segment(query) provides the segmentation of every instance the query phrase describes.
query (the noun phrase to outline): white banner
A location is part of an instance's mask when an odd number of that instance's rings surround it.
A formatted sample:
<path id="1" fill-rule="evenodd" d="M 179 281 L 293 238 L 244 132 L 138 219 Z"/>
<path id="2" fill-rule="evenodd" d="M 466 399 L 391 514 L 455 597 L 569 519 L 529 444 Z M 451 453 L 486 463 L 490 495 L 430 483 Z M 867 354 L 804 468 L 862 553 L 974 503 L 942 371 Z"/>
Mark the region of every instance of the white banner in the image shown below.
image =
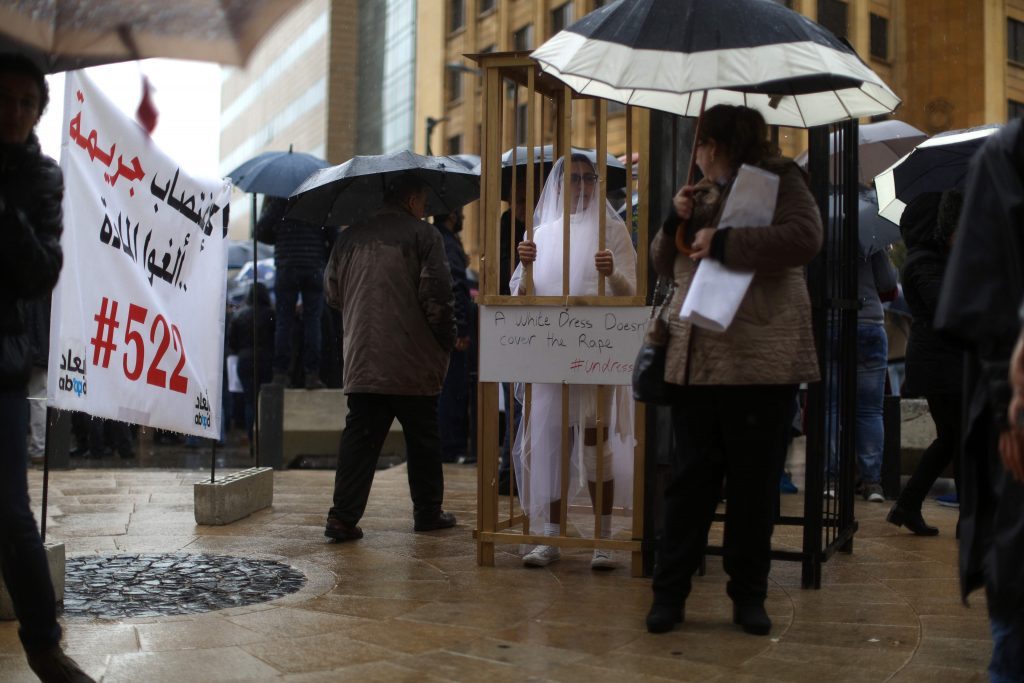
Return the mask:
<path id="1" fill-rule="evenodd" d="M 66 78 L 61 163 L 65 180 L 63 249 L 65 263 L 53 298 L 48 377 L 49 405 L 122 421 L 206 437 L 220 437 L 228 217 L 231 185 L 227 180 L 193 178 L 158 147 L 135 121 L 122 114 L 82 72 L 69 72 Z"/>
<path id="2" fill-rule="evenodd" d="M 650 307 L 577 307 L 517 306 L 480 306 L 480 332 L 479 380 L 486 382 L 568 383 L 573 384 L 630 385 L 634 363 L 644 338 L 651 311 Z"/>

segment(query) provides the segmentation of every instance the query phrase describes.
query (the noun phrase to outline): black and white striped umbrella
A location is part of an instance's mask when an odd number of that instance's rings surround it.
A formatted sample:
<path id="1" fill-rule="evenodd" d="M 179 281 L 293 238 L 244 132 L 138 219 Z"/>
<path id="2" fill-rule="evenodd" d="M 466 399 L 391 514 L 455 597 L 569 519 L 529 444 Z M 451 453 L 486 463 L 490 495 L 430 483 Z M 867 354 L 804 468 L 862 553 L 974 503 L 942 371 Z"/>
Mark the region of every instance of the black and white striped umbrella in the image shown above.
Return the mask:
<path id="1" fill-rule="evenodd" d="M 901 102 L 891 89 L 843 42 L 815 22 L 771 0 L 619 0 L 593 12 L 551 38 L 531 54 L 545 71 L 557 77 L 578 93 L 694 117 L 701 113 L 703 94 L 707 93 L 706 105 L 739 104 L 759 110 L 770 125 L 807 127 L 892 112 Z"/>
<path id="2" fill-rule="evenodd" d="M 908 154 L 875 178 L 880 215 L 898 225 L 903 212 L 909 203 L 924 192 L 940 192 L 950 189 L 963 189 L 970 161 L 989 136 L 997 132 L 1002 126 L 995 124 L 966 129 L 950 131 L 938 134 L 921 143 Z"/>

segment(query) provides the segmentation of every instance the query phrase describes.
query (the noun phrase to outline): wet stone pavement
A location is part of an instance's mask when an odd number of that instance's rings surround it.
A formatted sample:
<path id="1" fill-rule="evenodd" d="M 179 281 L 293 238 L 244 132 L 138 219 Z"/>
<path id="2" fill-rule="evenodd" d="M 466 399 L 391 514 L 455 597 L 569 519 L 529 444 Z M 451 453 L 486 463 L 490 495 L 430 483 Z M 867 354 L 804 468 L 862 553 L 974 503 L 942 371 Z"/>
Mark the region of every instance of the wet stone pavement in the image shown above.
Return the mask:
<path id="1" fill-rule="evenodd" d="M 70 557 L 66 561 L 64 616 L 109 619 L 125 617 L 154 617 L 197 613 L 270 601 L 300 590 L 306 582 L 304 575 L 295 569 L 279 562 L 228 556 L 200 554 L 139 554 L 131 555 Z"/>
<path id="2" fill-rule="evenodd" d="M 630 577 L 627 556 L 617 552 L 618 569 L 594 573 L 585 549 L 567 549 L 560 560 L 544 568 L 524 569 L 519 544 L 500 547 L 493 567 L 478 567 L 475 541 L 477 482 L 473 466 L 445 465 L 445 508 L 456 514 L 459 524 L 451 530 L 415 534 L 405 466 L 377 472 L 362 526 L 366 537 L 352 543 L 330 544 L 322 535 L 335 479 L 332 471 L 291 470 L 274 472 L 274 506 L 226 526 L 195 525 L 193 485 L 209 477 L 208 458 L 203 469 L 149 469 L 136 463 L 129 468 L 99 466 L 51 473 L 46 538 L 60 542 L 87 582 L 97 583 L 106 558 L 183 558 L 197 569 L 210 557 L 236 558 L 243 566 L 267 568 L 266 561 L 293 568 L 306 579 L 298 590 L 264 602 L 174 615 L 103 617 L 62 613 L 65 649 L 100 683 L 213 683 L 221 681 L 272 681 L 292 683 L 489 682 L 540 681 L 602 683 L 685 681 L 748 683 L 765 681 L 982 682 L 991 647 L 983 593 L 973 595 L 969 607 L 959 601 L 954 511 L 926 501 L 924 516 L 941 530 L 937 538 L 916 537 L 885 522 L 888 505 L 854 501 L 859 528 L 851 554 L 837 553 L 823 566 L 821 590 L 801 589 L 799 563 L 773 561 L 766 606 L 774 624 L 769 637 L 748 636 L 733 624 L 720 557 L 709 557 L 706 575 L 695 577 L 684 623 L 666 635 L 647 634 L 643 621 L 651 600 L 650 580 Z M 0 622 L 0 683 L 34 682 L 17 637 L 17 622 Z M 776 528 L 774 547 L 793 551 L 801 545 L 802 529 L 787 526 Z M 42 475 L 31 471 L 30 494 L 38 517 Z M 782 497 L 783 515 L 799 514 L 801 494 Z M 628 537 L 628 518 L 615 516 L 612 530 L 617 538 Z M 716 543 L 722 534 L 717 523 L 712 532 Z"/>

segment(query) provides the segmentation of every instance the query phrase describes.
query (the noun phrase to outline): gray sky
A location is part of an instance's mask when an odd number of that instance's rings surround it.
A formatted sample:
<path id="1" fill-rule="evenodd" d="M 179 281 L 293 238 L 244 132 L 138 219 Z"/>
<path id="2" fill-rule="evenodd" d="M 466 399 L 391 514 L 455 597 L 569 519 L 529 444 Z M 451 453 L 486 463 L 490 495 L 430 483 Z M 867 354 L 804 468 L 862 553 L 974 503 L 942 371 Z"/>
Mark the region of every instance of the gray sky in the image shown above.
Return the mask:
<path id="1" fill-rule="evenodd" d="M 218 177 L 220 92 L 220 68 L 217 64 L 178 60 L 150 59 L 86 69 L 87 73 L 101 91 L 133 120 L 141 97 L 141 75 L 146 74 L 155 89 L 153 98 L 160 117 L 152 139 L 193 176 Z M 43 151 L 59 161 L 61 132 L 63 122 L 64 74 L 48 76 L 52 100 L 37 129 Z"/>

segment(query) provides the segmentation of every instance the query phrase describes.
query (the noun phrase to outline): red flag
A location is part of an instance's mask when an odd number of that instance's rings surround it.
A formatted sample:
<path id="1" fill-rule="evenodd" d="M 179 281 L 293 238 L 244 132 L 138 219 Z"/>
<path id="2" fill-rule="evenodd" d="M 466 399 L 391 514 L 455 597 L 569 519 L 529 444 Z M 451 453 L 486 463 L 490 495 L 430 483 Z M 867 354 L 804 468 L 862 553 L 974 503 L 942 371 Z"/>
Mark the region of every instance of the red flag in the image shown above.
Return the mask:
<path id="1" fill-rule="evenodd" d="M 147 77 L 143 74 L 142 79 L 142 98 L 136 112 L 136 119 L 149 134 L 151 135 L 157 125 L 159 114 L 151 97 L 152 87 Z"/>

